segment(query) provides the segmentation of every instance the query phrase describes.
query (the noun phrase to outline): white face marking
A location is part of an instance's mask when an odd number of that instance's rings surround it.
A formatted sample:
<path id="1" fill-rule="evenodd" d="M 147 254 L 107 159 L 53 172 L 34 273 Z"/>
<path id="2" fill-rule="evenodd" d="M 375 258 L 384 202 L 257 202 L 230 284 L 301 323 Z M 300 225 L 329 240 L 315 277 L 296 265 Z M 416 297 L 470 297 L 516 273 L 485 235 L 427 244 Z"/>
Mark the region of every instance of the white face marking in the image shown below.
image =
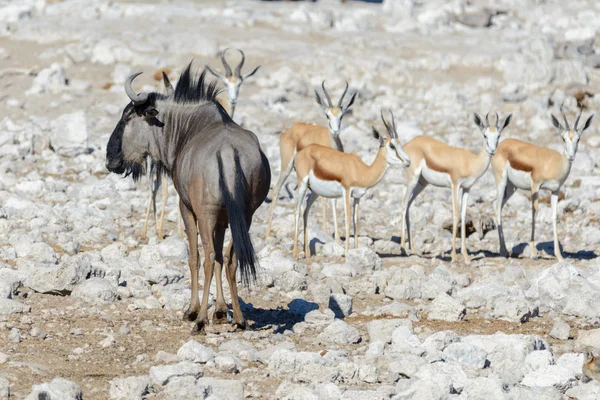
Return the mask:
<path id="1" fill-rule="evenodd" d="M 564 149 L 566 157 L 569 161 L 573 161 L 577 152 L 580 135 L 573 130 L 568 131 L 564 131 L 561 136 L 564 142 Z"/>
<path id="2" fill-rule="evenodd" d="M 331 198 L 336 198 L 344 196 L 344 189 L 340 182 L 334 181 L 329 181 L 320 179 L 315 176 L 311 169 L 308 176 L 308 185 L 311 190 L 320 196 Z"/>
<path id="3" fill-rule="evenodd" d="M 344 114 L 339 108 L 335 107 L 325 108 L 325 114 L 328 119 L 329 127 L 330 132 L 335 135 L 339 135 L 340 132 L 342 119 Z"/>
<path id="4" fill-rule="evenodd" d="M 230 102 L 234 104 L 237 103 L 238 98 L 241 85 L 243 82 L 243 80 L 238 78 L 232 77 L 228 79 L 223 80 L 227 88 L 228 97 Z"/>
<path id="5" fill-rule="evenodd" d="M 409 156 L 405 153 L 399 140 L 397 139 L 392 139 L 386 144 L 387 150 L 387 162 L 393 165 L 401 165 L 404 167 L 410 166 L 410 160 Z"/>
<path id="6" fill-rule="evenodd" d="M 486 143 L 485 149 L 488 154 L 494 155 L 496 152 L 500 137 L 500 131 L 494 126 L 490 126 L 485 129 L 483 133 Z"/>

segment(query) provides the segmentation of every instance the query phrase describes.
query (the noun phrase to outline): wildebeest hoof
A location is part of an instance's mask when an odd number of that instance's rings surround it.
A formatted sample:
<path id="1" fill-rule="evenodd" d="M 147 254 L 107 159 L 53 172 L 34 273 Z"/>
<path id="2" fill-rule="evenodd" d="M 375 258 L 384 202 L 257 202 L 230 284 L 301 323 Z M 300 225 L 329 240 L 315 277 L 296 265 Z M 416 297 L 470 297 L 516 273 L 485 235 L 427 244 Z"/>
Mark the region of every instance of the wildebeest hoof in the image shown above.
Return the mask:
<path id="1" fill-rule="evenodd" d="M 208 321 L 197 321 L 193 328 L 191 332 L 192 335 L 202 335 L 206 334 L 206 326 L 208 325 Z"/>
<path id="2" fill-rule="evenodd" d="M 189 308 L 184 312 L 183 319 L 183 320 L 188 321 L 195 321 L 198 315 L 198 311 L 192 310 Z"/>

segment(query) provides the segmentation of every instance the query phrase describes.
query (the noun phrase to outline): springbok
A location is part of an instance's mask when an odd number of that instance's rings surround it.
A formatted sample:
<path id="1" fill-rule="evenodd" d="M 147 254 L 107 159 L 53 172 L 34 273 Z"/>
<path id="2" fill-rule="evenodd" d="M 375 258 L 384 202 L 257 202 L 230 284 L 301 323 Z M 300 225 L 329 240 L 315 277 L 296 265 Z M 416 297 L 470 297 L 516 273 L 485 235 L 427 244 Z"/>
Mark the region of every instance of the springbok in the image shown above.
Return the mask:
<path id="1" fill-rule="evenodd" d="M 392 122 L 391 126 L 386 122 L 382 114 L 382 119 L 390 138 L 385 138 L 373 127 L 373 137 L 379 140 L 380 147 L 374 160 L 371 165 L 366 165 L 357 154 L 347 154 L 334 149 L 316 144 L 309 145 L 299 152 L 295 159 L 295 163 L 298 179 L 298 198 L 295 212 L 293 257 L 298 258 L 298 235 L 301 206 L 308 188 L 310 192 L 303 216 L 305 257 L 309 257 L 309 246 L 307 230 L 307 222 L 310 209 L 315 200 L 320 196 L 331 198 L 344 198 L 346 240 L 345 245 L 345 254 L 348 254 L 350 239 L 350 219 L 352 214 L 355 248 L 358 248 L 358 210 L 360 199 L 365 195 L 366 191 L 381 181 L 390 164 L 408 167 L 411 162 L 409 157 L 403 150 L 397 135 L 395 122 L 391 112 Z"/>
<path id="2" fill-rule="evenodd" d="M 240 88 L 244 80 L 254 75 L 261 66 L 260 65 L 250 72 L 246 74 L 242 75 L 241 70 L 245 61 L 245 56 L 243 50 L 235 49 L 241 54 L 241 58 L 240 62 L 233 72 L 225 57 L 229 48 L 225 48 L 221 54 L 221 60 L 226 73 L 224 74 L 214 70 L 209 66 L 207 64 L 206 68 L 209 72 L 222 81 L 225 85 L 227 89 L 228 99 L 228 108 L 230 111 L 231 118 L 233 118 L 239 94 Z"/>
<path id="3" fill-rule="evenodd" d="M 584 360 L 582 368 L 582 374 L 590 380 L 593 379 L 600 381 L 600 357 L 594 355 L 592 349 L 585 349 L 584 354 Z"/>
<path id="4" fill-rule="evenodd" d="M 156 92 L 137 94 L 132 88 L 132 82 L 140 73 L 130 76 L 125 83 L 125 90 L 131 101 L 125 108 L 108 144 L 106 165 L 109 171 L 139 179 L 145 167 L 145 158 L 149 156 L 172 176 L 175 188 L 180 197 L 179 205 L 188 237 L 190 253 L 189 264 L 192 288 L 190 304 L 183 317 L 197 321 L 193 332 L 203 332 L 208 322 L 208 296 L 214 270 L 217 292 L 214 319 L 221 320 L 227 316 L 227 306 L 224 300 L 222 286 L 222 268 L 224 263 L 231 296 L 235 328 L 245 328 L 246 322 L 240 308 L 236 283 L 236 271 L 239 264 L 242 282 L 246 284 L 256 276 L 255 252 L 248 232 L 253 214 L 266 197 L 271 181 L 269 162 L 261 150 L 256 136 L 235 123 L 215 98 L 218 93 L 216 82 L 205 85 L 206 69 L 198 77 L 191 74 L 191 62 L 181 75 L 172 98 Z M 200 306 L 198 295 L 198 271 L 199 267 L 198 232 L 205 252 L 203 298 Z M 232 232 L 232 239 L 223 259 L 224 234 L 229 224 Z"/>
<path id="5" fill-rule="evenodd" d="M 406 253 L 405 244 L 405 227 L 408 234 L 410 248 L 415 253 L 414 238 L 410 232 L 410 206 L 428 184 L 440 187 L 451 188 L 452 192 L 453 225 L 452 232 L 452 247 L 451 256 L 452 262 L 457 262 L 456 247 L 456 239 L 459 214 L 459 200 L 461 200 L 461 247 L 464 260 L 467 265 L 470 261 L 466 246 L 466 231 L 465 227 L 468 198 L 470 190 L 477 180 L 485 173 L 498 146 L 500 135 L 510 122 L 512 114 L 508 115 L 500 127 L 498 113 L 494 125 L 490 125 L 487 113 L 484 125 L 478 114 L 474 114 L 474 122 L 481 131 L 484 137 L 484 147 L 477 155 L 464 148 L 456 148 L 429 137 L 419 136 L 404 145 L 404 149 L 411 159 L 412 163 L 407 172 L 407 188 L 403 204 L 401 237 L 400 241 L 402 250 Z"/>
<path id="6" fill-rule="evenodd" d="M 279 192 L 294 167 L 294 159 L 301 150 L 312 144 L 316 144 L 327 147 L 343 152 L 344 148 L 339 136 L 343 117 L 347 114 L 355 99 L 356 91 L 350 98 L 347 104 L 343 105 L 348 88 L 348 82 L 345 82 L 345 88 L 335 107 L 326 88 L 324 79 L 322 83 L 322 90 L 327 102 L 323 101 L 319 93 L 315 90 L 316 101 L 321 107 L 328 120 L 328 128 L 314 124 L 296 123 L 280 136 L 280 156 L 281 160 L 280 173 L 272 198 L 266 236 L 270 236 L 271 232 L 273 213 L 278 200 Z M 335 203 L 335 198 L 331 202 L 333 212 L 334 236 L 336 241 L 340 242 Z M 323 202 L 323 230 L 326 231 L 326 204 Z"/>
<path id="7" fill-rule="evenodd" d="M 560 108 L 565 124 L 564 128 L 555 116 L 551 115 L 553 125 L 558 129 L 564 144 L 562 154 L 554 150 L 513 139 L 506 139 L 499 144 L 497 153 L 492 159 L 492 168 L 495 176 L 497 192 L 496 211 L 497 225 L 500 244 L 500 254 L 505 257 L 509 256 L 505 243 L 502 222 L 502 208 L 517 189 L 530 190 L 532 195 L 532 225 L 530 246 L 532 259 L 537 257 L 537 250 L 535 244 L 535 222 L 538 209 L 538 193 L 540 189 L 546 189 L 551 191 L 551 202 L 553 222 L 554 242 L 554 252 L 557 259 L 562 260 L 563 258 L 560 248 L 557 231 L 557 210 L 558 196 L 561 188 L 568 176 L 578 148 L 578 144 L 582 134 L 591 124 L 594 115 L 590 116 L 582 127 L 578 127 L 583 108 L 579 112 L 574 127 L 570 129 L 564 110 L 564 103 Z"/>

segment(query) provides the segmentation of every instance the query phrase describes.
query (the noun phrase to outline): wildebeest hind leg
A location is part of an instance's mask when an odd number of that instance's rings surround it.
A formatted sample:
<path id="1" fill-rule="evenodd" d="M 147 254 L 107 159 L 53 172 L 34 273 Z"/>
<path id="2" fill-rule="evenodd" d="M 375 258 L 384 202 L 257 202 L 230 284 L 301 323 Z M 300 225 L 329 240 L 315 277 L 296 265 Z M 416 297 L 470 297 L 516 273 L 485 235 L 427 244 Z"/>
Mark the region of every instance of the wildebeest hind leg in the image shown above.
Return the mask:
<path id="1" fill-rule="evenodd" d="M 215 311 L 213 316 L 213 320 L 219 323 L 223 323 L 227 321 L 227 313 L 228 309 L 223 296 L 222 276 L 223 256 L 223 245 L 226 226 L 222 224 L 218 224 L 215 228 L 214 235 L 214 247 L 215 257 L 214 270 L 216 282 L 216 287 L 217 293 Z"/>
<path id="2" fill-rule="evenodd" d="M 236 277 L 237 261 L 233 247 L 233 243 L 231 241 L 226 252 L 227 256 L 226 265 L 226 274 L 230 290 L 232 303 L 233 315 L 233 321 L 237 331 L 237 329 L 245 330 L 247 327 L 246 321 L 242 313 L 238 297 Z"/>
<path id="3" fill-rule="evenodd" d="M 205 256 L 204 263 L 204 278 L 203 293 L 200 311 L 196 320 L 196 325 L 191 333 L 205 333 L 205 328 L 208 324 L 208 299 L 214 270 L 214 266 L 216 258 L 213 239 L 216 223 L 216 216 L 214 217 L 210 215 L 202 215 L 203 219 L 198 221 L 200 235 Z"/>
<path id="4" fill-rule="evenodd" d="M 195 321 L 199 312 L 200 306 L 198 295 L 198 272 L 199 268 L 198 239 L 197 222 L 193 213 L 180 201 L 180 211 L 184 223 L 186 227 L 186 231 L 188 236 L 189 250 L 189 265 L 191 280 L 191 298 L 189 307 L 184 313 L 184 320 Z"/>

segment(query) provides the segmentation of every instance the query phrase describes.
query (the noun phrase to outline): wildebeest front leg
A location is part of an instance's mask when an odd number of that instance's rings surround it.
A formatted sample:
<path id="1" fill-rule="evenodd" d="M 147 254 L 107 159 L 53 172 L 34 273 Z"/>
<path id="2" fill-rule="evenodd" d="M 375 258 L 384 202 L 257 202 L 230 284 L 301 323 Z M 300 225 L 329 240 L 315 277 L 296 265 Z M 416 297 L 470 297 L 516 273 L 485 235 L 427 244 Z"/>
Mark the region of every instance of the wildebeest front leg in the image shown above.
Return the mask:
<path id="1" fill-rule="evenodd" d="M 216 222 L 212 216 L 203 216 L 203 220 L 199 220 L 199 228 L 201 240 L 205 255 L 204 264 L 204 278 L 203 295 L 199 314 L 196 320 L 196 325 L 191 333 L 205 333 L 205 328 L 208 324 L 208 301 L 216 257 L 213 238 Z"/>
<path id="2" fill-rule="evenodd" d="M 198 295 L 198 271 L 199 267 L 198 263 L 199 259 L 198 248 L 198 239 L 197 222 L 193 213 L 180 201 L 180 212 L 184 223 L 186 227 L 186 231 L 188 236 L 189 250 L 189 265 L 191 281 L 191 297 L 190 304 L 184 315 L 184 319 L 192 321 L 196 320 L 200 307 Z"/>
<path id="3" fill-rule="evenodd" d="M 221 323 L 227 321 L 227 313 L 228 309 L 224 299 L 222 283 L 223 250 L 223 245 L 226 226 L 222 224 L 218 224 L 215 229 L 214 234 L 214 245 L 215 257 L 214 270 L 216 282 L 216 302 L 215 311 L 212 319 Z"/>
<path id="4" fill-rule="evenodd" d="M 233 315 L 233 322 L 236 329 L 246 330 L 247 325 L 246 321 L 242 313 L 238 297 L 236 277 L 237 261 L 232 243 L 230 243 L 226 252 L 228 256 L 226 262 L 226 274 L 230 290 L 232 303 Z"/>

